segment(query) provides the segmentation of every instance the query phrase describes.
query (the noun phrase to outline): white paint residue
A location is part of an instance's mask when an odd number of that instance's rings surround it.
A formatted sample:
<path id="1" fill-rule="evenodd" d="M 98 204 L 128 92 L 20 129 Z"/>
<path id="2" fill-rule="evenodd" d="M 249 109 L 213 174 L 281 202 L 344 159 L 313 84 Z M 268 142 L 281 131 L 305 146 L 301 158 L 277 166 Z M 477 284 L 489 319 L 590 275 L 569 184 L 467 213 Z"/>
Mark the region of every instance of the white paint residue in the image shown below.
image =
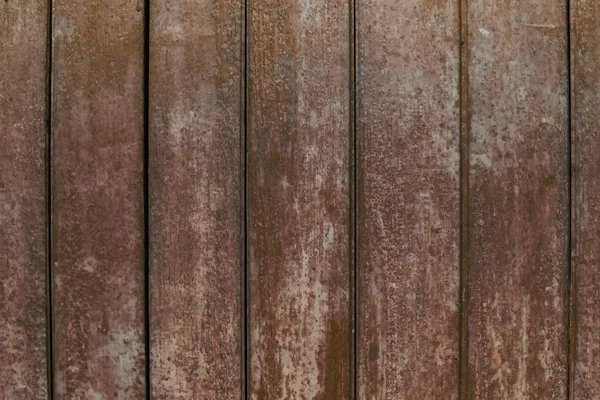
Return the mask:
<path id="1" fill-rule="evenodd" d="M 529 355 L 528 350 L 528 328 L 530 308 L 530 296 L 526 295 L 524 300 L 523 311 L 521 317 L 521 350 L 520 354 L 521 356 L 518 362 L 517 391 L 516 399 L 524 399 L 528 398 L 528 393 L 530 393 L 529 384 L 527 377 L 528 365 L 528 360 Z"/>
<path id="2" fill-rule="evenodd" d="M 282 382 L 281 391 L 283 398 L 303 398 L 312 399 L 316 397 L 321 389 L 319 382 L 319 366 L 317 356 L 320 350 L 320 346 L 326 333 L 326 326 L 322 323 L 327 319 L 322 317 L 329 313 L 329 292 L 321 285 L 321 277 L 324 271 L 320 268 L 323 263 L 320 257 L 324 254 L 313 246 L 320 244 L 321 249 L 326 253 L 330 234 L 334 235 L 333 225 L 326 224 L 327 228 L 324 236 L 319 240 L 319 232 L 315 230 L 311 231 L 301 246 L 301 256 L 299 260 L 291 258 L 286 262 L 294 264 L 295 275 L 286 280 L 286 288 L 282 292 L 297 300 L 289 304 L 282 302 L 282 309 L 278 310 L 278 314 L 284 314 L 292 311 L 304 319 L 300 326 L 310 326 L 311 330 L 306 334 L 290 334 L 289 329 L 283 327 L 277 332 L 278 354 L 281 363 L 282 373 L 285 378 Z M 312 269 L 316 264 L 318 268 Z"/>

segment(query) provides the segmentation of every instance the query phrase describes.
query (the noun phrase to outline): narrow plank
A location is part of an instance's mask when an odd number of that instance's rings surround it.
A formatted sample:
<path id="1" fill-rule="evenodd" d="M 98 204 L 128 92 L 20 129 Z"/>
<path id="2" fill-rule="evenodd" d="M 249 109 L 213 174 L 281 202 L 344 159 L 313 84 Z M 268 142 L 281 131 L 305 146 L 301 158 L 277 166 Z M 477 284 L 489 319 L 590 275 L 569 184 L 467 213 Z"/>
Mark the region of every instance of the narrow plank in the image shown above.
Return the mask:
<path id="1" fill-rule="evenodd" d="M 573 264 L 576 286 L 573 294 L 575 301 L 576 350 L 573 355 L 575 359 L 574 372 L 573 398 L 579 400 L 600 399 L 600 337 L 597 330 L 600 325 L 600 232 L 598 228 L 600 224 L 600 153 L 597 148 L 600 140 L 598 108 L 600 110 L 600 67 L 598 63 L 600 56 L 600 3 L 588 0 L 577 0 L 572 3 L 572 40 L 571 44 L 572 70 L 572 124 L 573 208 L 572 233 Z"/>
<path id="2" fill-rule="evenodd" d="M 52 156 L 52 253 L 54 398 L 58 400 L 78 398 L 95 399 L 145 399 L 144 266 L 143 153 L 143 8 L 141 2 L 118 0 L 99 0 L 85 6 L 74 0 L 53 2 Z"/>
<path id="3" fill-rule="evenodd" d="M 349 164 L 352 134 L 350 124 L 350 4 L 346 1 L 251 0 L 249 4 L 248 28 L 248 201 L 249 313 L 249 396 L 253 399 L 351 399 L 351 378 L 352 336 L 350 315 L 351 259 L 351 197 L 349 182 Z"/>
<path id="4" fill-rule="evenodd" d="M 47 399 L 46 315 L 47 305 L 47 206 L 46 173 L 47 131 L 46 126 L 47 104 L 47 26 L 48 4 L 45 0 L 0 2 L 0 256 L 0 325 L 0 399 Z"/>
<path id="5" fill-rule="evenodd" d="M 471 120 L 469 210 L 470 229 L 469 332 L 469 399 L 565 399 L 567 386 L 567 325 L 569 201 L 568 134 L 568 80 L 566 2 L 541 0 L 494 2 L 471 0 L 469 4 L 469 100 Z"/>
<path id="6" fill-rule="evenodd" d="M 458 395 L 459 316 L 459 103 L 459 10 L 457 2 L 370 0 L 358 4 L 358 95 L 357 99 L 358 181 L 358 242 L 359 352 L 358 359 L 359 399 L 455 399 Z"/>
<path id="7" fill-rule="evenodd" d="M 150 200 L 150 297 L 151 393 L 153 399 L 241 399 L 242 373 L 243 248 L 243 212 L 244 203 L 242 90 L 243 2 L 239 0 L 205 0 L 165 1 L 151 0 L 150 31 L 150 151 L 149 178 Z"/>

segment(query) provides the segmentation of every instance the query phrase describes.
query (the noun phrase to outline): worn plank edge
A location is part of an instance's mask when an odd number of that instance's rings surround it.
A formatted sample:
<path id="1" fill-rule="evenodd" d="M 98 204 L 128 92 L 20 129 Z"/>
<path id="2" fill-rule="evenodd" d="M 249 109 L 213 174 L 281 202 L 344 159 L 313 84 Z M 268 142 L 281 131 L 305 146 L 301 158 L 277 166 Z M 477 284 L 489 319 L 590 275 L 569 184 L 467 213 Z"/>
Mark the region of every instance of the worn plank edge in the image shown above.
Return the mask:
<path id="1" fill-rule="evenodd" d="M 458 378 L 459 400 L 468 400 L 468 370 L 469 360 L 468 356 L 469 338 L 468 304 L 469 296 L 468 284 L 469 272 L 469 254 L 470 250 L 469 235 L 469 150 L 470 132 L 468 86 L 469 81 L 468 24 L 468 0 L 460 0 L 459 15 L 459 116 L 459 126 L 460 130 L 459 141 L 460 162 L 459 171 L 460 237 L 459 258 L 460 262 L 459 295 L 460 320 L 459 345 L 459 374 Z"/>
<path id="2" fill-rule="evenodd" d="M 249 0 L 240 0 L 242 17 L 241 21 L 242 25 L 240 39 L 241 43 L 240 50 L 240 123 L 240 186 L 243 191 L 243 198 L 240 202 L 240 242 L 239 240 L 241 259 L 240 278 L 241 282 L 240 289 L 241 304 L 240 311 L 241 315 L 240 324 L 241 333 L 240 366 L 241 372 L 240 376 L 241 398 L 247 400 L 249 395 L 249 354 L 250 332 L 249 326 L 250 306 L 249 274 L 248 251 L 248 175 L 247 171 L 248 129 L 248 83 L 248 30 L 247 32 Z"/>
<path id="3" fill-rule="evenodd" d="M 52 91 L 52 74 L 53 58 L 52 51 L 53 45 L 52 36 L 53 28 L 52 24 L 53 20 L 52 15 L 53 0 L 47 0 L 46 65 L 46 125 L 46 150 L 45 157 L 46 173 L 45 177 L 46 181 L 46 258 L 46 344 L 47 396 L 48 400 L 54 399 L 53 356 L 53 346 L 52 335 L 53 331 L 52 304 L 52 194 Z"/>
<path id="4" fill-rule="evenodd" d="M 150 356 L 151 352 L 150 335 L 150 221 L 150 211 L 149 168 L 150 164 L 149 157 L 150 152 L 149 147 L 150 136 L 149 129 L 150 74 L 150 0 L 143 0 L 144 15 L 143 20 L 143 98 L 143 203 L 144 232 L 143 234 L 144 254 L 144 340 L 145 362 L 145 376 L 146 398 L 149 400 L 151 395 L 151 360 Z"/>
<path id="5" fill-rule="evenodd" d="M 359 325 L 358 300 L 358 232 L 358 194 L 357 169 L 358 165 L 357 154 L 357 68 L 358 62 L 357 55 L 357 23 L 358 7 L 357 0 L 348 0 L 349 12 L 349 91 L 349 132 L 350 136 L 349 143 L 349 233 L 349 281 L 350 285 L 349 292 L 349 315 L 350 347 L 349 351 L 350 357 L 350 388 L 351 394 L 350 399 L 359 399 L 357 374 L 359 349 L 358 332 Z"/>
<path id="6" fill-rule="evenodd" d="M 568 152 L 568 180 L 569 199 L 568 216 L 569 221 L 568 254 L 569 269 L 568 274 L 568 329 L 567 338 L 568 342 L 567 387 L 567 395 L 569 400 L 575 400 L 575 365 L 577 335 L 576 312 L 577 293 L 576 289 L 576 273 L 577 247 L 576 226 L 579 220 L 576 208 L 578 191 L 577 182 L 575 178 L 576 170 L 577 151 L 575 130 L 576 126 L 575 111 L 575 66 L 576 22 L 574 10 L 574 0 L 567 0 L 566 10 L 567 18 L 566 24 L 567 34 L 567 55 L 568 83 L 568 132 L 569 138 L 568 143 L 569 147 Z"/>

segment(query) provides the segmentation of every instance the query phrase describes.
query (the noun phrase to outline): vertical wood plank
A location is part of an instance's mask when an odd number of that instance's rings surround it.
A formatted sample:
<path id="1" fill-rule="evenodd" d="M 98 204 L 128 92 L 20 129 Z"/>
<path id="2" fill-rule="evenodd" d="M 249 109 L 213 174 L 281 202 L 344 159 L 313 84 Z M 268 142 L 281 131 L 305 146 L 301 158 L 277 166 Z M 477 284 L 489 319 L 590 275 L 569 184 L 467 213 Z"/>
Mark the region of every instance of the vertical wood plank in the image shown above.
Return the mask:
<path id="1" fill-rule="evenodd" d="M 352 330 L 350 317 L 351 257 L 351 204 L 349 160 L 352 134 L 350 120 L 350 4 L 346 1 L 250 0 L 249 4 L 248 31 L 248 220 L 249 294 L 249 394 L 252 399 L 300 398 L 307 399 L 350 399 Z"/>
<path id="2" fill-rule="evenodd" d="M 414 0 L 400 2 L 392 0 L 378 1 L 369 0 L 358 4 L 358 99 L 357 123 L 358 153 L 358 203 L 359 399 L 454 399 L 458 397 L 459 295 L 459 32 L 458 3 Z"/>
<path id="3" fill-rule="evenodd" d="M 143 31 L 143 3 L 129 0 L 101 0 L 83 5 L 78 1 L 62 0 L 53 2 L 52 154 L 52 210 L 54 390 L 56 400 L 78 398 L 145 399 L 144 266 L 143 153 Z"/>
<path id="4" fill-rule="evenodd" d="M 511 1 L 490 3 L 482 0 L 470 0 L 469 5 L 469 100 L 471 119 L 469 210 L 470 230 L 469 397 L 476 399 L 565 399 L 567 385 L 567 319 L 569 195 L 568 172 L 568 79 L 566 5 L 564 1 Z"/>
<path id="5" fill-rule="evenodd" d="M 46 126 L 47 104 L 47 27 L 48 4 L 42 0 L 29 1 L 16 0 L 0 3 L 0 277 L 0 399 L 30 399 L 41 400 L 47 398 L 46 316 L 47 304 L 47 208 L 46 171 L 47 131 Z"/>
<path id="6" fill-rule="evenodd" d="M 572 233 L 573 263 L 576 279 L 574 296 L 575 300 L 576 340 L 573 398 L 580 400 L 600 399 L 600 337 L 597 330 L 600 325 L 600 232 L 598 228 L 600 224 L 600 154 L 599 150 L 600 134 L 598 128 L 600 121 L 598 111 L 600 107 L 600 44 L 597 40 L 600 36 L 600 3 L 588 0 L 577 0 L 572 2 L 572 40 L 571 44 L 572 70 L 572 119 L 573 212 Z"/>
<path id="7" fill-rule="evenodd" d="M 150 155 L 149 164 L 150 216 L 150 300 L 151 394 L 154 399 L 240 399 L 242 394 L 242 366 L 243 254 L 243 222 L 244 192 L 242 162 L 244 139 L 242 106 L 243 2 L 239 0 L 163 1 L 151 0 L 150 31 Z"/>

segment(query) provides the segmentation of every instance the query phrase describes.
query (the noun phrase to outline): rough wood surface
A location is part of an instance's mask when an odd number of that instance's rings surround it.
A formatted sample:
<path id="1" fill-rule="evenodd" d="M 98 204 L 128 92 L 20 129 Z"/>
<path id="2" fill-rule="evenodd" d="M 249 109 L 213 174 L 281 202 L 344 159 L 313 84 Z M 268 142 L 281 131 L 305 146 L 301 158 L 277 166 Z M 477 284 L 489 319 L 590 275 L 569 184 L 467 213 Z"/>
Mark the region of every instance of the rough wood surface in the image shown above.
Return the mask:
<path id="1" fill-rule="evenodd" d="M 47 399 L 46 315 L 47 303 L 47 207 L 46 172 L 47 131 L 46 126 L 47 102 L 47 22 L 48 6 L 45 0 L 14 0 L 0 3 L 0 398 L 13 400 Z"/>
<path id="2" fill-rule="evenodd" d="M 237 0 L 165 1 L 151 0 L 151 8 L 149 180 L 150 200 L 150 297 L 151 393 L 153 399 L 240 399 L 242 387 L 242 328 L 243 219 L 244 194 L 242 169 L 244 137 L 242 118 L 243 2 Z"/>
<path id="3" fill-rule="evenodd" d="M 350 115 L 350 3 L 341 0 L 304 2 L 288 0 L 250 0 L 249 5 L 248 36 L 248 215 L 249 299 L 249 397 L 255 399 L 351 399 L 351 355 L 352 339 L 350 309 L 351 244 L 349 166 L 351 136 Z"/>
<path id="4" fill-rule="evenodd" d="M 568 78 L 566 16 L 566 2 L 537 0 L 522 2 L 513 0 L 491 4 L 481 0 L 469 0 L 469 109 L 471 120 L 469 208 L 470 231 L 469 328 L 469 399 L 565 399 L 567 386 L 567 316 L 569 208 L 568 159 Z"/>
<path id="5" fill-rule="evenodd" d="M 459 54 L 458 3 L 386 0 L 378 2 L 369 0 L 358 4 L 358 82 L 357 116 L 358 160 L 358 203 L 359 399 L 456 399 L 458 394 L 459 310 L 459 89 Z"/>
<path id="6" fill-rule="evenodd" d="M 141 2 L 120 0 L 100 0 L 85 5 L 73 0 L 53 2 L 52 157 L 52 210 L 54 399 L 145 399 L 144 310 L 143 110 L 143 8 Z"/>
<path id="7" fill-rule="evenodd" d="M 600 398 L 600 257 L 600 147 L 600 117 L 598 111 L 600 107 L 600 41 L 600 3 L 588 0 L 575 0 L 572 6 L 572 71 L 572 119 L 573 213 L 573 265 L 575 272 L 575 299 L 576 341 L 573 398 L 579 400 L 590 400 Z"/>

